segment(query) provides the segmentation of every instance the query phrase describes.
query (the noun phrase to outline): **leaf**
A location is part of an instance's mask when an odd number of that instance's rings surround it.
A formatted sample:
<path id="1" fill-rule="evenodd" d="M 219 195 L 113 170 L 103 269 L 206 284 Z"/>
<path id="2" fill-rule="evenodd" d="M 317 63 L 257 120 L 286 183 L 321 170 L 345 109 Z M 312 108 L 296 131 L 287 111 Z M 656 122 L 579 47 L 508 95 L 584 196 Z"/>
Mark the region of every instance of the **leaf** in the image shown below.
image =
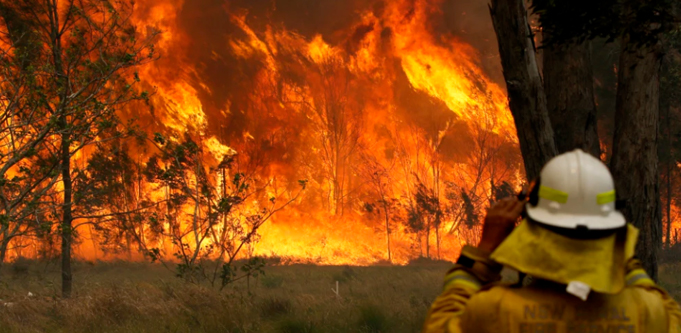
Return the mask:
<path id="1" fill-rule="evenodd" d="M 236 276 L 236 268 L 235 268 L 229 263 L 223 263 L 222 268 L 219 276 L 221 280 L 222 286 L 223 287 L 234 281 L 234 279 Z"/>
<path id="2" fill-rule="evenodd" d="M 161 254 L 160 249 L 156 248 L 153 248 L 148 251 L 147 251 L 146 255 L 149 256 L 152 262 L 152 263 L 157 261 L 160 260 L 161 256 Z"/>
<path id="3" fill-rule="evenodd" d="M 130 53 L 127 53 L 123 56 L 122 61 L 124 63 L 130 63 L 134 61 L 135 59 L 135 55 Z"/>
<path id="4" fill-rule="evenodd" d="M 475 210 L 475 207 L 470 197 L 465 190 L 461 190 L 461 196 L 464 206 L 465 220 L 466 226 L 470 229 L 477 225 L 479 222 L 479 218 Z"/>
<path id="5" fill-rule="evenodd" d="M 165 145 L 166 141 L 165 137 L 160 133 L 156 132 L 155 134 L 154 132 L 154 142 L 155 142 L 161 145 Z"/>

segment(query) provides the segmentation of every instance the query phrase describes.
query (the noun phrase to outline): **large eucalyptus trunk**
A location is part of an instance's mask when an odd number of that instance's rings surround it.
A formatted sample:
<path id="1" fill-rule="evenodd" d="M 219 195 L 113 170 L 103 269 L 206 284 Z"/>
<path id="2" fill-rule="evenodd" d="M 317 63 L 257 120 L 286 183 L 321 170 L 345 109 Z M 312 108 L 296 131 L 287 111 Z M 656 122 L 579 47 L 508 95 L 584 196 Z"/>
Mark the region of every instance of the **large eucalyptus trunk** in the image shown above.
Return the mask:
<path id="1" fill-rule="evenodd" d="M 627 220 L 641 230 L 636 253 L 651 277 L 657 280 L 658 253 L 661 243 L 661 217 L 659 191 L 658 156 L 659 76 L 661 61 L 661 50 L 659 45 L 645 46 L 637 45 L 626 38 L 622 42 L 623 48 L 620 58 L 613 150 L 611 168 L 615 181 L 618 199 L 623 200 L 624 204 L 621 210 Z"/>
<path id="2" fill-rule="evenodd" d="M 579 148 L 591 154 L 596 157 L 600 157 L 600 145 L 597 130 L 596 116 L 597 112 L 594 95 L 593 76 L 593 69 L 591 59 L 591 42 L 586 42 L 581 44 L 557 43 L 551 43 L 544 49 L 543 58 L 544 85 L 547 98 L 547 108 L 553 128 L 556 147 L 559 154 Z M 545 32 L 544 38 L 551 38 Z"/>
<path id="3" fill-rule="evenodd" d="M 554 141 L 554 134 L 549 118 L 543 84 L 538 67 L 535 54 L 536 50 L 527 17 L 527 11 L 523 0 L 491 0 L 490 11 L 497 37 L 504 75 L 507 86 L 509 98 L 509 106 L 514 119 L 525 167 L 527 179 L 532 179 L 538 176 L 544 164 L 558 153 Z"/>

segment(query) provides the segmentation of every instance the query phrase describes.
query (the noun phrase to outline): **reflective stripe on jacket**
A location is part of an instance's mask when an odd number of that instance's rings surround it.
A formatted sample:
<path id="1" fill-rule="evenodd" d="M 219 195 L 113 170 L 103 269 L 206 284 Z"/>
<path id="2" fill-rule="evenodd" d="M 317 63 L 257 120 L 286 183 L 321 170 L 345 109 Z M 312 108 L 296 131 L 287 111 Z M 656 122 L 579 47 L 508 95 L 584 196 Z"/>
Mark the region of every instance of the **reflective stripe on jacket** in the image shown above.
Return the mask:
<path id="1" fill-rule="evenodd" d="M 627 285 L 622 291 L 616 294 L 601 294 L 592 292 L 585 302 L 565 291 L 565 287 L 544 280 L 527 287 L 495 286 L 483 288 L 484 283 L 476 275 L 465 268 L 457 265 L 446 275 L 444 291 L 434 302 L 429 312 L 423 329 L 423 333 L 479 333 L 494 332 L 505 333 L 643 333 L 670 332 L 681 333 L 681 311 L 678 304 L 661 288 L 656 285 L 640 267 L 638 260 L 628 264 Z"/>

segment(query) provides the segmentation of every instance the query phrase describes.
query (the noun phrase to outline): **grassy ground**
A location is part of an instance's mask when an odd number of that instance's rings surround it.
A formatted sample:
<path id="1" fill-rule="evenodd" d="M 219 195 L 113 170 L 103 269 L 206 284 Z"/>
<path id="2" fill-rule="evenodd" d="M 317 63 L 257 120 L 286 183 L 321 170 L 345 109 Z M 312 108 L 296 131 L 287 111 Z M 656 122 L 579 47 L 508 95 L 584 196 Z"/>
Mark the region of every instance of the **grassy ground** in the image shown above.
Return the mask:
<path id="1" fill-rule="evenodd" d="M 303 265 L 265 267 L 266 276 L 250 281 L 250 293 L 245 281 L 240 281 L 221 292 L 213 288 L 188 284 L 160 265 L 121 262 L 92 264 L 78 263 L 75 270 L 74 297 L 66 301 L 59 298 L 59 276 L 56 264 L 24 262 L 5 268 L 0 279 L 0 332 L 276 332 L 287 333 L 310 332 L 419 332 L 427 309 L 440 290 L 442 277 L 449 265 L 443 264 L 427 264 L 402 267 L 323 267 Z M 334 293 L 335 281 L 339 281 L 339 298 Z"/>
<path id="2" fill-rule="evenodd" d="M 672 264 L 664 264 L 660 266 L 659 275 L 659 284 L 666 289 L 669 293 L 677 302 L 681 302 L 681 263 L 676 263 Z"/>
<path id="3" fill-rule="evenodd" d="M 322 267 L 302 265 L 266 267 L 266 276 L 250 282 L 250 293 L 244 280 L 220 292 L 213 288 L 188 284 L 175 277 L 174 273 L 159 265 L 120 262 L 112 263 L 77 263 L 73 299 L 61 300 L 59 296 L 59 274 L 55 264 L 22 262 L 5 268 L 0 279 L 0 332 L 273 332 L 287 333 L 340 332 L 419 332 L 427 309 L 440 290 L 442 276 L 449 266 L 445 264 L 426 264 L 401 267 Z M 661 282 L 677 299 L 681 299 L 681 265 L 666 265 L 661 268 Z M 333 292 L 335 281 L 339 281 L 339 299 Z"/>

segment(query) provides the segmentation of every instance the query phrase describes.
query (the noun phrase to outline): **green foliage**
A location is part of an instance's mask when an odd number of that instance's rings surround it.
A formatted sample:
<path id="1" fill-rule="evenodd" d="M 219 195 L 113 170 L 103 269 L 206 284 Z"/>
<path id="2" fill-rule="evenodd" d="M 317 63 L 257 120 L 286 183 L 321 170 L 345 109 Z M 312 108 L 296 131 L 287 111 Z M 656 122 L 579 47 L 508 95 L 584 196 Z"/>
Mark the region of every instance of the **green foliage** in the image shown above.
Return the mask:
<path id="1" fill-rule="evenodd" d="M 437 227 L 441 224 L 444 213 L 440 205 L 440 200 L 431 189 L 428 189 L 424 184 L 419 181 L 414 194 L 414 204 L 407 207 L 407 216 L 406 225 L 408 230 L 413 233 L 418 233 L 432 227 Z"/>
<path id="2" fill-rule="evenodd" d="M 221 271 L 219 277 L 222 283 L 221 286 L 223 287 L 231 283 L 236 280 L 237 274 L 237 269 L 230 263 L 224 263 L 221 268 Z"/>
<path id="3" fill-rule="evenodd" d="M 4 101 L 5 122 L 22 126 L 0 127 L 0 137 L 11 137 L 12 145 L 0 154 L 0 169 L 16 174 L 3 189 L 3 203 L 0 207 L 0 213 L 9 215 L 5 226 L 12 226 L 2 233 L 2 245 L 18 235 L 35 235 L 47 246 L 55 246 L 54 234 L 62 233 L 62 243 L 68 244 L 78 235 L 76 228 L 86 219 L 100 232 L 104 231 L 104 244 L 115 243 L 126 234 L 126 222 L 139 222 L 139 215 L 131 214 L 122 219 L 123 202 L 130 198 L 129 184 L 134 182 L 125 177 L 134 165 L 126 154 L 115 150 L 122 147 L 121 140 L 134 133 L 116 114 L 125 104 L 138 99 L 138 78 L 131 75 L 129 70 L 155 58 L 145 58 L 153 50 L 152 43 L 158 33 L 150 29 L 140 33 L 130 21 L 134 3 L 126 1 L 87 0 L 48 5 L 43 1 L 4 1 L 0 7 L 4 25 L 0 28 L 5 46 L 0 53 L 0 68 L 6 79 L 0 86 L 0 96 Z M 64 188 L 73 188 L 72 197 L 66 196 L 68 192 L 52 188 L 60 182 Z M 70 177 L 62 176 L 60 170 L 70 164 Z M 90 159 L 73 163 L 74 156 L 83 156 Z M 102 211 L 112 211 L 104 223 Z M 117 231 L 109 227 L 118 223 Z M 0 179 L 7 179 L 2 173 Z"/>
<path id="4" fill-rule="evenodd" d="M 122 58 L 121 62 L 126 64 L 131 63 L 135 60 L 136 56 L 135 54 L 130 53 L 126 53 Z"/>
<path id="5" fill-rule="evenodd" d="M 221 283 L 221 289 L 234 282 L 244 278 L 249 279 L 252 277 L 256 278 L 265 275 L 264 268 L 266 265 L 266 261 L 262 258 L 258 257 L 254 257 L 245 262 L 238 270 L 231 261 L 223 264 L 219 276 Z M 243 274 L 239 276 L 239 270 Z"/>
<path id="6" fill-rule="evenodd" d="M 266 274 L 263 269 L 266 265 L 266 261 L 260 257 L 253 257 L 246 262 L 240 269 L 243 273 L 249 276 L 256 277 Z"/>
<path id="7" fill-rule="evenodd" d="M 435 220 L 440 220 L 442 213 L 440 207 L 439 198 L 422 183 L 418 185 L 416 194 L 415 195 L 415 200 L 420 210 L 428 215 L 433 216 Z"/>
<path id="8" fill-rule="evenodd" d="M 176 267 L 176 276 L 180 278 L 191 280 L 199 273 L 200 267 L 199 265 L 195 265 L 191 263 L 185 261 L 177 264 Z M 177 254 L 178 258 L 183 259 L 181 255 Z"/>
<path id="9" fill-rule="evenodd" d="M 128 153 L 128 145 L 120 146 L 101 146 L 91 155 L 85 170 L 77 170 L 74 179 L 74 186 L 76 195 L 75 204 L 82 207 L 83 211 L 90 213 L 107 208 L 123 207 L 126 200 L 133 201 L 134 194 L 129 190 L 130 184 L 135 182 L 137 166 Z"/>
<path id="10" fill-rule="evenodd" d="M 461 190 L 461 198 L 463 202 L 464 212 L 465 219 L 464 220 L 466 225 L 470 229 L 479 224 L 479 217 L 476 211 L 472 201 L 468 194 L 465 190 Z"/>
<path id="11" fill-rule="evenodd" d="M 153 248 L 145 252 L 145 255 L 150 258 L 151 262 L 161 261 L 162 257 L 160 249 L 156 248 Z"/>
<path id="12" fill-rule="evenodd" d="M 152 139 L 160 152 L 150 157 L 142 173 L 147 181 L 165 189 L 168 193 L 165 208 L 162 219 L 153 218 L 159 234 L 171 238 L 177 250 L 174 255 L 180 263 L 177 267 L 177 275 L 193 282 L 208 281 L 214 286 L 218 286 L 222 289 L 236 281 L 261 276 L 266 262 L 261 258 L 253 257 L 238 268 L 236 261 L 240 256 L 243 249 L 259 240 L 259 228 L 275 213 L 295 200 L 303 190 L 284 203 L 277 202 L 277 196 L 265 195 L 262 188 L 253 188 L 254 179 L 242 172 L 233 170 L 235 159 L 233 155 L 225 154 L 217 167 L 209 169 L 204 165 L 205 154 L 202 146 L 198 144 L 187 134 L 181 141 L 174 138 L 167 138 L 157 132 Z M 242 209 L 248 197 L 258 197 L 264 204 L 260 210 L 253 212 Z M 180 216 L 186 214 L 185 205 L 191 205 L 193 213 L 188 216 L 192 223 L 187 224 L 180 223 Z M 153 254 L 153 258 L 159 258 L 163 253 Z M 307 181 L 300 181 L 301 189 Z M 166 232 L 163 227 L 164 224 L 169 225 Z M 217 175 L 225 176 L 221 180 Z"/>
<path id="13" fill-rule="evenodd" d="M 164 136 L 160 133 L 154 133 L 154 142 L 155 142 L 161 145 L 165 145 L 166 140 Z"/>

